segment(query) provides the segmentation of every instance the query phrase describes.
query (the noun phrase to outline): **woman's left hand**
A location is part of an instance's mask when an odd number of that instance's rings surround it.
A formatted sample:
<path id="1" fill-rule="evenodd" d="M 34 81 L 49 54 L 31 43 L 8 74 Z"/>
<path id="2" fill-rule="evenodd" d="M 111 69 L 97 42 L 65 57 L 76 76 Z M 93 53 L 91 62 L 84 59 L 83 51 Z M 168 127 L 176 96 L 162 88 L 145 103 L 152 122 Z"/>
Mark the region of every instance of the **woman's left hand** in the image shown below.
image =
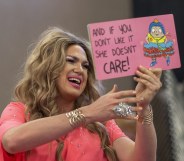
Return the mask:
<path id="1" fill-rule="evenodd" d="M 156 94 L 160 88 L 161 88 L 162 84 L 160 80 L 162 71 L 160 68 L 149 69 L 142 66 L 139 66 L 137 72 L 136 70 L 136 75 L 139 77 L 134 77 L 134 80 L 138 83 L 135 89 L 136 91 L 136 97 L 142 100 L 139 104 L 139 106 L 142 106 L 144 108 L 148 106 L 153 99 Z"/>

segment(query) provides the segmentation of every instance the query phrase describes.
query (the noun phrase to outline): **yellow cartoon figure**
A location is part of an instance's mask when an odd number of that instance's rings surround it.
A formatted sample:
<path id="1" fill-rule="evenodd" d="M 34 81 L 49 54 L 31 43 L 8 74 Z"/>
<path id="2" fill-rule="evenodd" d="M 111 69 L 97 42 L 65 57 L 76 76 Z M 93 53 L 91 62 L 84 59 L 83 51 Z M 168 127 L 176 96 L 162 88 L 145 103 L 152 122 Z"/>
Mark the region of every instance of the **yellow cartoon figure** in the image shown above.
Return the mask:
<path id="1" fill-rule="evenodd" d="M 156 19 L 154 21 L 150 23 L 149 28 L 149 33 L 148 33 L 146 38 L 146 42 L 144 45 L 144 55 L 152 58 L 152 61 L 150 65 L 151 67 L 156 65 L 157 63 L 156 57 L 165 57 L 167 65 L 169 65 L 171 60 L 170 61 L 170 56 L 174 54 L 173 43 L 171 40 L 167 41 L 166 32 L 164 27 L 163 24 Z"/>

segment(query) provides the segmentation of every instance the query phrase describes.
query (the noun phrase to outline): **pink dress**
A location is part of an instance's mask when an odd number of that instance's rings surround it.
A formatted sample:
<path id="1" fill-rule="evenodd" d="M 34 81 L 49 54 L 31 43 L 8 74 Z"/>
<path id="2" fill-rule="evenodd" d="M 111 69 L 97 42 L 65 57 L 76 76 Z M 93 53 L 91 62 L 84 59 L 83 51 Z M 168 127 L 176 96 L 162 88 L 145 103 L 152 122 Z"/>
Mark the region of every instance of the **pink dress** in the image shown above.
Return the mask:
<path id="1" fill-rule="evenodd" d="M 83 127 L 79 127 L 70 132 L 64 137 L 61 136 L 61 140 L 62 138 L 64 142 L 64 147 L 62 151 L 62 158 L 66 161 L 107 161 L 107 159 L 101 147 L 100 139 L 98 135 L 90 132 L 85 128 Z M 11 102 L 4 110 L 0 119 L 0 161 L 25 161 L 25 152 L 18 153 L 13 155 L 7 153 L 4 149 L 1 142 L 3 134 L 9 129 L 13 127 L 19 126 L 24 123 L 25 123 L 25 108 L 23 104 L 19 102 Z M 55 161 L 55 152 L 57 147 L 57 143 L 55 140 L 51 142 L 37 147 L 31 150 L 30 154 L 27 160 L 28 161 Z M 114 120 L 110 120 L 109 122 L 108 120 L 105 126 L 109 134 L 111 143 L 120 137 L 126 137 L 126 136 L 116 124 Z"/>

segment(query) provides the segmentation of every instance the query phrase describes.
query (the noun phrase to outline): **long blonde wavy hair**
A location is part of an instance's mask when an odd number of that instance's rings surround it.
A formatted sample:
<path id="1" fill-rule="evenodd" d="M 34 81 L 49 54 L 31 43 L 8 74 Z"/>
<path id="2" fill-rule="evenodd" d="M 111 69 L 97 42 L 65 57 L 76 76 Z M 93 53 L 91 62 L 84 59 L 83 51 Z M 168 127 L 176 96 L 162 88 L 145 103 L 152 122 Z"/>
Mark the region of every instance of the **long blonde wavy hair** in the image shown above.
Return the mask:
<path id="1" fill-rule="evenodd" d="M 57 86 L 56 85 L 56 81 L 62 71 L 65 64 L 66 50 L 68 47 L 74 44 L 80 45 L 86 53 L 87 58 L 89 62 L 88 78 L 86 87 L 83 93 L 80 97 L 75 103 L 75 107 L 77 108 L 91 103 L 100 97 L 99 84 L 97 80 L 96 82 L 94 68 L 91 55 L 90 46 L 88 42 L 68 32 L 66 32 L 61 29 L 56 27 L 52 27 L 43 32 L 40 38 L 31 52 L 25 64 L 23 76 L 21 80 L 18 83 L 15 89 L 15 97 L 16 101 L 20 101 L 26 105 L 26 111 L 27 121 L 29 121 L 37 119 L 56 115 L 60 114 L 59 108 L 56 103 L 56 98 L 58 94 Z M 91 132 L 98 134 L 101 140 L 101 146 L 109 161 L 116 161 L 117 159 L 115 152 L 110 144 L 109 137 L 104 125 L 98 122 L 94 122 L 96 123 L 88 124 L 86 128 Z M 60 139 L 56 139 L 58 146 L 56 152 L 56 160 L 59 161 L 61 160 L 61 154 L 64 144 Z"/>

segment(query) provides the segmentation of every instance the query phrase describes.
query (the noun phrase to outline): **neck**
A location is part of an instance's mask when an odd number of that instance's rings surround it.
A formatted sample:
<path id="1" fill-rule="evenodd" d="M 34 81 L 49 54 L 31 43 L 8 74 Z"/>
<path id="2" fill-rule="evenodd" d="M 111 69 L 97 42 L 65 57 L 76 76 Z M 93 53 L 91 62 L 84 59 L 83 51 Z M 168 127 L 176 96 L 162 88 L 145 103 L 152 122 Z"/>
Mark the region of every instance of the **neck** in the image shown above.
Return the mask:
<path id="1" fill-rule="evenodd" d="M 57 100 L 57 104 L 60 109 L 60 112 L 63 113 L 71 111 L 74 109 L 74 103 L 75 101 L 60 99 L 62 98 L 58 98 Z"/>

